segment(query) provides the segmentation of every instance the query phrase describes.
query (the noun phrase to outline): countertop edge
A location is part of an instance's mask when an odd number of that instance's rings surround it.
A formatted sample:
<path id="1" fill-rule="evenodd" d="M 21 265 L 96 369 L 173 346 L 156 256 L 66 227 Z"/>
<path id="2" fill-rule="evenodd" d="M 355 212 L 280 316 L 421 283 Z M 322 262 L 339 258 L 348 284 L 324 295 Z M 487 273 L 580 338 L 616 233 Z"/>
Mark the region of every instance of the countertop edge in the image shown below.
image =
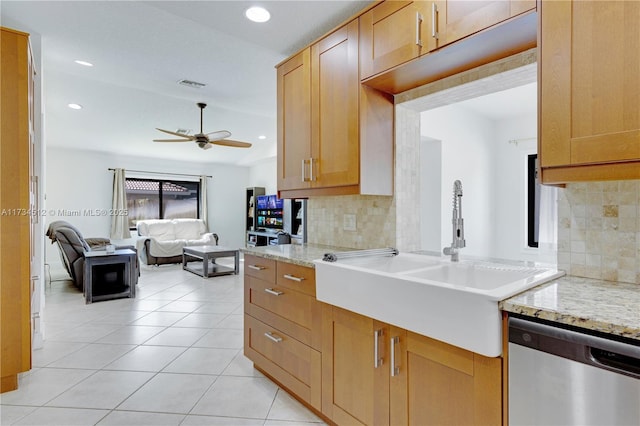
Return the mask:
<path id="1" fill-rule="evenodd" d="M 553 322 L 630 339 L 640 341 L 640 286 L 635 284 L 605 281 L 571 276 L 566 276 L 559 279 L 541 285 L 507 299 L 499 302 L 499 307 L 502 311 Z"/>

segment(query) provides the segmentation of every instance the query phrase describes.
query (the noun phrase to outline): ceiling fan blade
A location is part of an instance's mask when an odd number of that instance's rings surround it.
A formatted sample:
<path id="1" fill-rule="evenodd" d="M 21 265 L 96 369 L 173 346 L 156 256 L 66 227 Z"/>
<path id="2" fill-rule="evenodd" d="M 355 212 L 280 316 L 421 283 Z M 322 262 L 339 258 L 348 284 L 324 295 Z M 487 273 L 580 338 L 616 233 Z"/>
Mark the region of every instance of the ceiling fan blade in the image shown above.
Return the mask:
<path id="1" fill-rule="evenodd" d="M 248 148 L 252 146 L 252 144 L 250 143 L 232 140 L 226 139 L 221 139 L 223 140 L 210 141 L 210 144 L 214 144 L 224 146 L 235 147 L 244 148 Z"/>
<path id="2" fill-rule="evenodd" d="M 215 141 L 227 138 L 231 136 L 230 132 L 226 130 L 219 130 L 221 131 L 216 131 L 208 133 L 205 135 L 208 137 L 209 141 Z"/>
<path id="3" fill-rule="evenodd" d="M 194 140 L 194 137 L 192 136 L 181 133 L 179 133 L 162 129 L 158 128 L 155 129 L 171 135 L 182 137 L 187 139 L 188 140 Z"/>
<path id="4" fill-rule="evenodd" d="M 190 139 L 155 139 L 152 141 L 157 142 L 192 142 L 192 140 Z"/>

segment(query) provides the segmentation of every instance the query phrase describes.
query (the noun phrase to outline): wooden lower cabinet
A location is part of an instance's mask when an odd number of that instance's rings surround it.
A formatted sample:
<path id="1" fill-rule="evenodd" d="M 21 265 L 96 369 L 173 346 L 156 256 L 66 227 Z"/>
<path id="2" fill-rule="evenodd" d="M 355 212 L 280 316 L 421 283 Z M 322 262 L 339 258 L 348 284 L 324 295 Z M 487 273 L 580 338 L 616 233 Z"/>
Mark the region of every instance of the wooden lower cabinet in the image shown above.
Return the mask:
<path id="1" fill-rule="evenodd" d="M 244 354 L 253 361 L 255 366 L 268 375 L 282 386 L 311 407 L 320 412 L 321 408 L 321 317 L 321 303 L 315 299 L 315 273 L 314 269 L 245 254 L 244 294 Z"/>
<path id="2" fill-rule="evenodd" d="M 315 271 L 311 268 L 245 254 L 245 316 L 244 353 L 258 368 L 329 422 L 339 425 L 503 425 L 503 358 L 490 358 L 333 306 L 318 302 L 315 297 Z"/>
<path id="3" fill-rule="evenodd" d="M 390 425 L 502 425 L 502 359 L 485 357 L 336 307 L 326 307 L 323 319 L 323 382 L 322 403 L 323 413 L 337 424 Z"/>
<path id="4" fill-rule="evenodd" d="M 322 349 L 323 359 L 323 381 L 322 412 L 338 425 L 382 425 L 389 424 L 389 371 L 386 367 L 388 362 L 388 352 L 385 348 L 386 337 L 389 336 L 389 326 L 371 319 L 339 308 L 325 305 L 323 315 L 323 345 Z M 380 365 L 376 367 L 376 343 L 378 343 L 378 356 Z"/>
<path id="5" fill-rule="evenodd" d="M 302 343 L 280 330 L 264 323 L 250 316 L 245 316 L 245 355 L 253 361 L 255 365 L 279 382 L 283 386 L 319 411 L 321 407 L 321 353 Z"/>

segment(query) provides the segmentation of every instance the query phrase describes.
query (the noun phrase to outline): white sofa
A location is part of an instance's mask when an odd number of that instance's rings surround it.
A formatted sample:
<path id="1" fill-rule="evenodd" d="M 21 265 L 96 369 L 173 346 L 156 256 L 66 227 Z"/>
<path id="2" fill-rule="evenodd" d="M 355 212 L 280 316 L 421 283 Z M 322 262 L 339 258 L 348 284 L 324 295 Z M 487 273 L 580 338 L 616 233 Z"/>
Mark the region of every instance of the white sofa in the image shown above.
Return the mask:
<path id="1" fill-rule="evenodd" d="M 184 246 L 209 245 L 218 245 L 218 234 L 208 232 L 207 228 L 203 220 L 199 219 L 158 219 L 154 220 L 142 220 L 137 222 L 137 230 L 139 237 L 136 245 L 142 261 L 149 265 L 155 264 L 182 263 L 182 250 Z"/>

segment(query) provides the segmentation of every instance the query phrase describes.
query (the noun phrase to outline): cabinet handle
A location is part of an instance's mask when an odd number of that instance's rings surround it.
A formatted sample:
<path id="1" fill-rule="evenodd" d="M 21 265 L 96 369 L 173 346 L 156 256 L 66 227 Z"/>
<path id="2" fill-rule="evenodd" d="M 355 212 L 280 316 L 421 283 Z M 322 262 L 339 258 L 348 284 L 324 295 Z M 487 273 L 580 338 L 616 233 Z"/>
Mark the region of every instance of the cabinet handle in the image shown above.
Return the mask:
<path id="1" fill-rule="evenodd" d="M 381 339 L 380 339 L 384 334 L 384 329 L 374 330 L 374 368 L 376 368 L 380 367 L 383 363 L 383 359 L 380 355 L 380 351 L 379 347 Z"/>
<path id="2" fill-rule="evenodd" d="M 266 267 L 258 265 L 247 265 L 248 268 L 259 271 L 266 269 Z"/>
<path id="3" fill-rule="evenodd" d="M 285 293 L 283 292 L 274 290 L 271 288 L 265 288 L 265 292 L 272 295 L 276 296 L 280 296 L 281 295 Z"/>
<path id="4" fill-rule="evenodd" d="M 432 3 L 432 38 L 439 39 L 439 35 L 437 29 L 437 18 L 438 12 L 437 5 L 434 1 L 434 3 Z"/>
<path id="5" fill-rule="evenodd" d="M 298 282 L 301 282 L 305 279 L 302 277 L 297 277 L 289 274 L 285 274 L 282 276 L 286 279 L 287 279 Z"/>
<path id="6" fill-rule="evenodd" d="M 395 354 L 396 346 L 399 342 L 399 338 L 400 337 L 396 336 L 391 338 L 390 343 L 391 344 L 390 355 L 391 359 L 390 360 L 390 373 L 392 377 L 399 375 L 399 367 L 396 366 L 395 358 Z"/>
<path id="7" fill-rule="evenodd" d="M 312 183 L 314 180 L 313 165 L 314 163 L 313 158 L 311 158 L 309 159 L 309 163 L 310 175 L 309 179 Z"/>
<path id="8" fill-rule="evenodd" d="M 305 168 L 306 160 L 304 159 L 301 160 L 301 165 L 302 169 L 301 170 L 301 174 L 302 182 L 306 182 L 307 181 L 306 176 L 306 166 Z"/>
<path id="9" fill-rule="evenodd" d="M 267 338 L 276 343 L 278 343 L 282 342 L 283 338 L 275 335 L 271 332 L 265 332 L 264 334 Z"/>
<path id="10" fill-rule="evenodd" d="M 416 39 L 415 44 L 419 46 L 420 47 L 422 47 L 421 34 L 421 24 L 423 20 L 423 19 L 422 15 L 418 12 L 416 12 Z"/>

